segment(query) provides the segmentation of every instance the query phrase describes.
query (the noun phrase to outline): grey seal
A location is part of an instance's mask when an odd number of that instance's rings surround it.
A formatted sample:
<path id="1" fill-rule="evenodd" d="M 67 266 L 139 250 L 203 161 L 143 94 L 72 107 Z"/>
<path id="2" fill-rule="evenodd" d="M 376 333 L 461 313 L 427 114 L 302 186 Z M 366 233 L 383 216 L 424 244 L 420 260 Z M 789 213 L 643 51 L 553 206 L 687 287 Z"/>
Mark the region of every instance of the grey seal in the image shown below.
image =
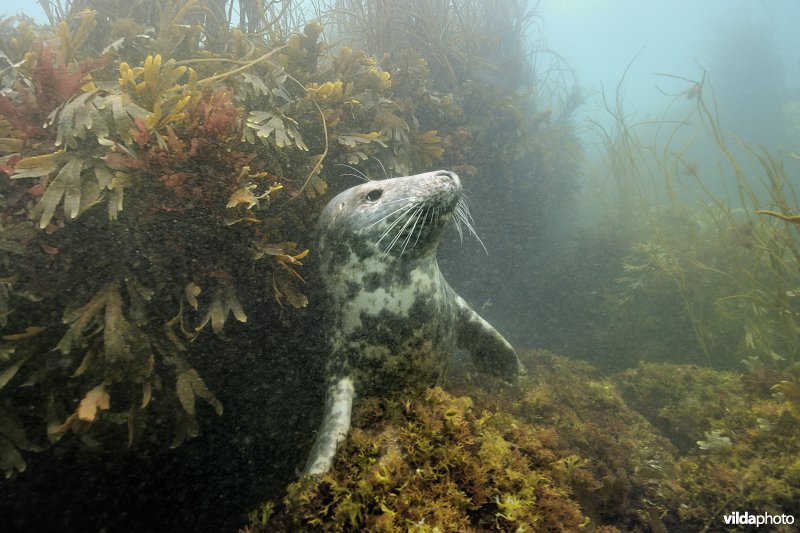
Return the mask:
<path id="1" fill-rule="evenodd" d="M 326 333 L 331 347 L 327 367 L 327 393 L 322 423 L 304 469 L 304 475 L 324 473 L 331 468 L 337 446 L 348 434 L 354 395 L 385 396 L 404 390 L 418 390 L 441 383 L 456 347 L 467 350 L 476 366 L 482 371 L 510 379 L 522 371 L 516 352 L 507 340 L 450 287 L 439 270 L 436 253 L 447 223 L 455 221 L 460 233 L 462 224 L 473 230 L 458 176 L 452 172 L 440 170 L 416 175 L 366 182 L 336 195 L 323 210 L 318 223 L 320 272 L 331 306 L 331 319 Z"/>

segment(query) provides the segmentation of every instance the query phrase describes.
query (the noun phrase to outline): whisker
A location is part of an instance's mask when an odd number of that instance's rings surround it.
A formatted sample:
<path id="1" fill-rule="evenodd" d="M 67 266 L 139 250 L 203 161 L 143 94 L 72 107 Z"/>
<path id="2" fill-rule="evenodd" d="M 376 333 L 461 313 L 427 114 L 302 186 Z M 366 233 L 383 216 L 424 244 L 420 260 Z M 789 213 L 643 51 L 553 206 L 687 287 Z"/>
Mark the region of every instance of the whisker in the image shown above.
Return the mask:
<path id="1" fill-rule="evenodd" d="M 457 204 L 457 211 L 463 215 L 464 219 L 474 225 L 474 220 L 470 212 L 466 203 L 464 204 Z"/>
<path id="2" fill-rule="evenodd" d="M 416 213 L 419 209 L 418 204 L 412 207 L 416 210 L 406 217 L 404 223 L 397 232 L 396 234 L 385 250 L 383 258 L 385 258 L 388 254 L 398 242 L 401 236 L 404 231 L 415 217 Z M 405 216 L 411 209 L 402 215 Z"/>
<path id="3" fill-rule="evenodd" d="M 366 182 L 374 181 L 365 174 L 365 173 L 354 167 L 350 165 L 344 164 L 337 164 L 335 165 L 347 168 L 353 171 L 354 173 L 343 174 L 343 176 L 349 176 L 356 177 L 362 180 Z"/>
<path id="4" fill-rule="evenodd" d="M 350 173 L 343 173 L 345 174 L 340 174 L 340 176 L 345 177 L 353 177 L 363 181 L 365 178 L 362 176 L 358 174 Z M 367 181 L 371 181 L 368 179 L 365 180 Z"/>
<path id="5" fill-rule="evenodd" d="M 454 224 L 458 234 L 460 242 L 463 243 L 463 233 L 461 225 L 461 220 L 460 216 L 456 215 L 458 216 L 453 217 Z"/>
<path id="6" fill-rule="evenodd" d="M 459 232 L 460 237 L 462 237 L 460 226 L 462 222 L 467 229 L 477 240 L 488 256 L 488 251 L 482 240 L 477 233 L 474 227 L 474 220 L 469 211 L 466 199 L 462 196 L 457 203 L 454 212 L 454 219 L 456 223 L 456 227 Z"/>
<path id="7" fill-rule="evenodd" d="M 398 240 L 402 231 L 402 227 L 394 236 L 385 248 L 381 260 L 382 261 L 387 257 Z M 409 220 L 406 220 L 406 225 Z M 407 213 L 404 213 L 404 217 L 405 215 Z M 386 233 L 388 233 L 388 229 L 387 231 Z"/>
<path id="8" fill-rule="evenodd" d="M 462 243 L 466 232 L 474 236 L 487 255 L 487 248 L 475 229 L 475 222 L 469 210 L 469 199 L 462 195 L 452 209 L 447 209 L 442 206 L 425 201 L 425 197 L 420 197 L 415 195 L 386 202 L 386 204 L 401 204 L 390 212 L 379 219 L 369 224 L 369 229 L 383 222 L 386 226 L 375 244 L 382 252 L 381 261 L 385 260 L 394 251 L 399 249 L 400 256 L 409 251 L 417 248 L 425 232 L 431 227 L 443 227 L 452 220 Z"/>
<path id="9" fill-rule="evenodd" d="M 389 233 L 414 207 L 413 205 L 409 206 L 405 206 L 397 210 L 393 214 L 399 212 L 405 209 L 405 211 L 400 214 L 396 218 L 383 233 L 376 243 L 377 246 Z"/>
<path id="10" fill-rule="evenodd" d="M 375 157 L 373 157 L 379 164 L 381 167 L 383 171 L 384 177 L 384 179 L 388 179 L 388 177 L 389 177 L 383 164 L 379 158 Z"/>
<path id="11" fill-rule="evenodd" d="M 368 229 L 373 227 L 377 224 L 385 220 L 396 213 L 402 210 L 407 206 L 404 205 L 394 211 L 375 221 L 368 226 Z M 406 198 L 397 200 L 386 202 L 387 205 L 398 202 L 407 200 Z"/>
<path id="12" fill-rule="evenodd" d="M 391 216 L 393 214 L 399 213 L 395 219 L 389 224 L 389 226 L 383 233 L 379 239 L 376 244 L 380 243 L 381 240 L 401 222 L 417 207 L 417 204 L 408 204 L 396 210 L 391 214 L 387 216 Z"/>
<path id="13" fill-rule="evenodd" d="M 402 251 L 401 249 L 400 256 L 404 253 L 415 231 L 420 219 L 419 215 L 423 208 L 421 205 L 412 215 L 409 220 L 413 217 L 414 223 L 407 235 L 404 241 Z"/>
<path id="14" fill-rule="evenodd" d="M 413 245 L 412 244 L 412 249 L 415 248 L 421 236 L 426 222 L 429 214 L 432 212 L 430 206 L 427 206 L 424 213 L 420 218 L 422 223 L 417 233 L 416 239 Z M 412 232 L 414 231 L 412 228 Z"/>

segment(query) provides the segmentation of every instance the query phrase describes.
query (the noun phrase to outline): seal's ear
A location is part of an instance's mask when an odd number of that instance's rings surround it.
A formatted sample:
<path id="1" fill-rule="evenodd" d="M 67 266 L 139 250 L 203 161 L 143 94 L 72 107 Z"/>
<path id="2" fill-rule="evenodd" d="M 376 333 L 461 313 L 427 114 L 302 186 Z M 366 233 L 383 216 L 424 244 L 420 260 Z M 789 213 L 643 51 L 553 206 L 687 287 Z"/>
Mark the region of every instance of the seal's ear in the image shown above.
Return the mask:
<path id="1" fill-rule="evenodd" d="M 524 374 L 524 368 L 521 364 L 515 351 L 508 341 L 490 324 L 479 315 L 472 308 L 463 298 L 454 294 L 455 301 L 458 313 L 457 328 L 457 347 L 467 350 L 470 354 L 473 362 L 481 371 L 511 380 L 519 374 Z"/>

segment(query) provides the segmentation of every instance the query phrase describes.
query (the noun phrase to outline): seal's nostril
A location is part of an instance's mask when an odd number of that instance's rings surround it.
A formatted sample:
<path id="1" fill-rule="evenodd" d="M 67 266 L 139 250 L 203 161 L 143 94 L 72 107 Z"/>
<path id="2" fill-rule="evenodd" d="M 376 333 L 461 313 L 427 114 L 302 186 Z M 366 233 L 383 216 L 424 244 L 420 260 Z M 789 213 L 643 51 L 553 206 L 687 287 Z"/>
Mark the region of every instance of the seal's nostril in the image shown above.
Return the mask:
<path id="1" fill-rule="evenodd" d="M 460 186 L 460 180 L 457 174 L 453 172 L 445 170 L 435 171 L 434 177 L 439 178 L 445 178 L 450 180 L 459 186 Z"/>

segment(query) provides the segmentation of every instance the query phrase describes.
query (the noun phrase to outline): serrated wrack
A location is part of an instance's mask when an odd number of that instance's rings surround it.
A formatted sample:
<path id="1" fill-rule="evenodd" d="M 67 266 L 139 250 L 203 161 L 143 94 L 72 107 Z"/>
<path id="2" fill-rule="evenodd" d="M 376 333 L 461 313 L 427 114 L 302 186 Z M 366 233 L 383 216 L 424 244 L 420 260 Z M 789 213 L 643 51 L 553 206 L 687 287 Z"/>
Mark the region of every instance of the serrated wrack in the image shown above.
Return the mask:
<path id="1" fill-rule="evenodd" d="M 34 218 L 39 217 L 38 226 L 42 230 L 49 225 L 55 213 L 57 207 L 64 199 L 64 213 L 66 218 L 73 219 L 78 216 L 82 205 L 91 204 L 99 195 L 99 190 L 89 202 L 82 202 L 82 191 L 84 190 L 81 172 L 84 165 L 84 159 L 75 156 L 67 161 L 47 188 L 42 197 L 31 213 Z M 92 175 L 88 179 L 95 179 Z"/>
<path id="2" fill-rule="evenodd" d="M 308 302 L 307 297 L 300 292 L 296 286 L 296 282 L 289 277 L 278 273 L 273 273 L 273 289 L 275 299 L 279 306 L 283 307 L 283 301 L 285 298 L 291 306 L 297 308 L 303 308 L 307 306 Z M 290 272 L 294 273 L 294 271 L 287 268 Z"/>
<path id="3" fill-rule="evenodd" d="M 293 145 L 304 151 L 308 151 L 297 126 L 297 122 L 275 109 L 266 111 L 251 111 L 247 119 L 242 141 L 254 143 L 256 138 L 260 138 L 265 142 L 272 142 L 278 149 Z"/>
<path id="4" fill-rule="evenodd" d="M 9 334 L 1 336 L 5 340 L 17 342 L 23 340 L 30 338 L 44 331 L 47 328 L 36 326 L 27 326 L 24 332 L 19 333 L 15 334 Z"/>
<path id="5" fill-rule="evenodd" d="M 108 410 L 110 407 L 110 396 L 106 389 L 105 382 L 88 391 L 80 403 L 76 412 L 79 420 L 87 422 L 93 422 L 97 416 L 98 410 Z"/>
<path id="6" fill-rule="evenodd" d="M 210 392 L 205 383 L 196 370 L 192 368 L 188 368 L 180 373 L 177 377 L 176 384 L 177 395 L 182 406 L 185 411 L 192 416 L 196 415 L 195 398 L 198 397 L 208 402 L 220 416 L 223 411 L 222 405 L 216 397 Z"/>
<path id="7" fill-rule="evenodd" d="M 141 392 L 137 384 L 133 384 L 131 388 L 130 408 L 127 414 L 128 440 L 128 447 L 132 449 L 139 441 L 144 431 L 145 423 L 145 415 L 144 411 L 149 404 L 152 397 L 152 382 L 146 381 L 141 384 Z"/>
<path id="8" fill-rule="evenodd" d="M 22 456 L 10 440 L 1 435 L 0 436 L 0 467 L 4 472 L 5 477 L 8 479 L 13 475 L 15 470 L 21 473 L 25 471 L 27 465 Z"/>
<path id="9" fill-rule="evenodd" d="M 303 265 L 302 261 L 309 253 L 308 249 L 298 252 L 297 244 L 290 241 L 276 244 L 256 243 L 256 249 L 255 258 L 271 257 L 274 261 L 276 268 L 272 276 L 272 281 L 274 297 L 279 306 L 283 307 L 283 301 L 286 300 L 292 307 L 299 308 L 307 307 L 308 301 L 306 296 L 301 293 L 297 287 L 297 283 L 304 283 L 303 279 L 294 267 Z"/>
<path id="10" fill-rule="evenodd" d="M 108 291 L 113 289 L 111 284 L 104 287 L 99 291 L 83 306 L 65 314 L 63 320 L 64 324 L 70 324 L 70 328 L 58 343 L 57 347 L 63 355 L 69 354 L 74 347 L 83 345 L 83 332 L 98 321 L 100 312 L 104 309 L 108 298 Z"/>
<path id="11" fill-rule="evenodd" d="M 12 380 L 19 370 L 25 363 L 29 356 L 26 355 L 20 358 L 16 361 L 10 365 L 5 368 L 0 374 L 0 390 L 4 387 Z"/>
<path id="12" fill-rule="evenodd" d="M 196 418 L 196 397 L 202 399 L 209 403 L 218 415 L 222 415 L 223 407 L 221 403 L 210 391 L 196 370 L 190 367 L 186 361 L 177 356 L 169 356 L 168 361 L 176 365 L 176 392 L 181 408 L 176 412 L 175 434 L 171 448 L 179 446 L 186 438 L 193 438 L 199 434 L 199 424 Z"/>
<path id="13" fill-rule="evenodd" d="M 196 298 L 200 295 L 201 289 L 198 285 L 193 282 L 189 282 L 185 288 L 185 296 L 188 303 L 196 310 L 198 309 L 198 303 Z"/>
<path id="14" fill-rule="evenodd" d="M 128 276 L 125 280 L 128 296 L 130 303 L 130 315 L 137 326 L 141 326 L 147 323 L 146 303 L 151 301 L 154 291 L 145 287 L 136 279 Z"/>
<path id="15" fill-rule="evenodd" d="M 358 133 L 346 134 L 338 134 L 336 137 L 337 141 L 344 146 L 353 148 L 363 144 L 368 144 L 372 142 L 376 142 L 386 148 L 386 145 L 380 140 L 381 134 L 380 132 L 372 132 L 370 133 L 362 134 Z"/>
<path id="16" fill-rule="evenodd" d="M 78 370 L 82 373 L 88 369 L 82 366 L 102 368 L 105 376 L 110 379 L 117 380 L 125 376 L 129 378 L 145 378 L 151 375 L 153 367 L 153 358 L 148 338 L 138 327 L 127 320 L 123 312 L 123 302 L 117 281 L 111 281 L 102 288 L 83 306 L 65 314 L 63 319 L 65 324 L 71 325 L 56 347 L 65 355 L 70 353 L 73 349 L 85 347 L 93 333 L 85 333 L 89 331 L 102 331 L 102 348 L 95 342 L 89 349 L 98 351 L 90 357 L 87 355 Z"/>
<path id="17" fill-rule="evenodd" d="M 19 450 L 32 451 L 40 451 L 39 447 L 29 442 L 24 429 L 20 421 L 4 408 L 0 406 L 0 469 L 2 469 L 6 478 L 10 478 L 17 472 L 24 472 L 27 466 Z"/>
<path id="18" fill-rule="evenodd" d="M 196 329 L 197 333 L 201 330 L 210 322 L 214 333 L 220 333 L 229 314 L 233 314 L 235 319 L 243 323 L 247 321 L 247 317 L 242 308 L 236 296 L 235 289 L 229 280 L 221 279 L 214 291 L 213 298 L 201 323 Z"/>
<path id="19" fill-rule="evenodd" d="M 59 111 L 56 122 L 57 127 L 56 146 L 66 145 L 71 148 L 79 148 L 79 141 L 85 140 L 90 132 L 94 136 L 98 144 L 105 146 L 113 146 L 115 141 L 108 137 L 113 134 L 127 144 L 132 142 L 131 132 L 137 119 L 144 121 L 151 117 L 151 113 L 137 105 L 127 93 L 111 93 L 95 90 L 80 95 L 67 102 Z"/>
<path id="20" fill-rule="evenodd" d="M 19 160 L 14 166 L 14 173 L 10 179 L 16 179 L 47 176 L 55 172 L 62 167 L 68 157 L 63 150 L 49 154 L 30 157 Z"/>
<path id="21" fill-rule="evenodd" d="M 199 424 L 196 418 L 182 410 L 180 410 L 176 413 L 176 417 L 173 441 L 170 446 L 172 448 L 176 448 L 182 444 L 187 438 L 195 438 L 199 433 Z"/>
<path id="22" fill-rule="evenodd" d="M 107 411 L 110 407 L 110 395 L 106 389 L 106 382 L 104 381 L 86 393 L 76 409 L 64 422 L 59 424 L 56 417 L 51 414 L 47 429 L 48 438 L 53 443 L 57 442 L 64 434 L 71 429 L 78 434 L 84 439 L 89 437 L 83 433 L 96 421 L 98 415 L 98 411 Z"/>

